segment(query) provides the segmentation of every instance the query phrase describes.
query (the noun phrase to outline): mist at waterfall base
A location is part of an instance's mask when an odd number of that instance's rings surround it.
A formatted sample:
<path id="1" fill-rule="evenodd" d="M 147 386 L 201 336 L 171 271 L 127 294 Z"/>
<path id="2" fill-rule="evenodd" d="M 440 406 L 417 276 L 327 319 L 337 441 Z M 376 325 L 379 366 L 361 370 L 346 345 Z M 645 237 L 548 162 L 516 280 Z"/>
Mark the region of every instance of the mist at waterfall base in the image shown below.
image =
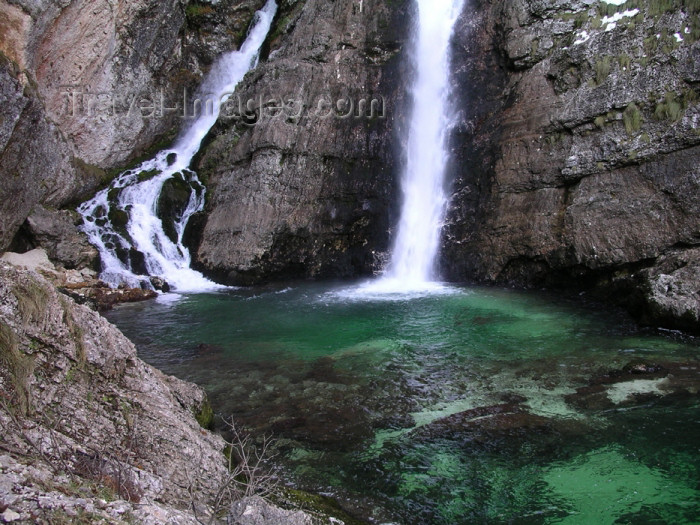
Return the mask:
<path id="1" fill-rule="evenodd" d="M 256 13 L 247 37 L 239 50 L 224 54 L 213 65 L 199 91 L 198 98 L 205 101 L 197 118 L 181 135 L 172 148 L 160 152 L 152 159 L 119 175 L 110 185 L 91 200 L 81 205 L 78 210 L 85 219 L 83 229 L 100 253 L 102 266 L 101 279 L 113 286 L 124 284 L 133 287 L 151 287 L 149 276 L 156 276 L 165 280 L 172 289 L 182 292 L 212 290 L 220 287 L 190 268 L 191 260 L 189 252 L 183 243 L 185 227 L 193 214 L 203 209 L 206 191 L 198 179 L 196 173 L 188 169 L 203 140 L 218 118 L 220 107 L 233 92 L 246 73 L 256 64 L 260 49 L 268 33 L 277 8 L 275 0 L 268 0 L 264 8 Z M 163 217 L 159 217 L 160 200 L 164 185 L 170 181 L 185 187 L 190 196 L 173 217 L 165 217 L 168 227 L 164 228 Z"/>
<path id="2" fill-rule="evenodd" d="M 700 492 L 698 487 L 700 428 L 700 349 L 697 339 L 640 331 L 624 315 L 573 299 L 493 288 L 453 288 L 451 293 L 372 300 L 343 299 L 338 292 L 348 285 L 325 283 L 287 283 L 271 286 L 183 296 L 179 302 L 124 305 L 106 315 L 137 345 L 140 357 L 160 369 L 205 387 L 217 416 L 233 418 L 256 437 L 273 434 L 277 456 L 271 459 L 284 484 L 334 496 L 348 509 L 371 522 L 428 525 L 491 523 L 610 525 L 614 523 L 697 523 L 700 515 Z M 637 363 L 648 363 L 668 372 L 636 375 Z"/>

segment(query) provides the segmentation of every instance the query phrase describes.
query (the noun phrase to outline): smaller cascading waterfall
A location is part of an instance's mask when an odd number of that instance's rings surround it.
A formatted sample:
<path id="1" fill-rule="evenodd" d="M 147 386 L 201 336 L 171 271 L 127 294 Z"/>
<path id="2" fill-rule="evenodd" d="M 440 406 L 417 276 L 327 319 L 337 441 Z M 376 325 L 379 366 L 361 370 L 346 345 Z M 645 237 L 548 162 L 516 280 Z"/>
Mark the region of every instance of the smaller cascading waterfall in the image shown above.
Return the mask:
<path id="1" fill-rule="evenodd" d="M 417 0 L 418 14 L 414 55 L 416 78 L 412 89 L 413 107 L 408 136 L 406 166 L 402 180 L 403 200 L 401 214 L 390 260 L 381 282 L 388 290 L 407 291 L 423 289 L 435 279 L 435 259 L 438 251 L 447 198 L 444 187 L 444 178 L 448 155 L 446 147 L 446 137 L 453 120 L 449 101 L 450 91 L 449 47 L 454 25 L 462 9 L 463 0 Z"/>
<path id="2" fill-rule="evenodd" d="M 112 286 L 124 284 L 133 287 L 151 287 L 150 276 L 162 277 L 175 291 L 193 291 L 211 289 L 217 286 L 190 267 L 191 261 L 189 252 L 183 243 L 185 227 L 193 214 L 203 209 L 205 200 L 205 190 L 194 172 L 188 169 L 203 140 L 218 118 L 221 104 L 229 97 L 247 72 L 256 65 L 260 49 L 270 29 L 277 7 L 275 0 L 268 0 L 264 8 L 257 12 L 246 40 L 239 50 L 226 53 L 216 61 L 199 90 L 197 98 L 202 101 L 201 112 L 170 149 L 162 151 L 136 168 L 124 172 L 112 181 L 109 187 L 97 193 L 93 199 L 82 204 L 78 210 L 84 218 L 83 229 L 100 253 L 102 265 L 101 278 Z M 165 184 L 181 197 L 176 205 L 166 206 L 161 198 Z M 170 215 L 165 225 L 162 219 L 163 214 Z"/>

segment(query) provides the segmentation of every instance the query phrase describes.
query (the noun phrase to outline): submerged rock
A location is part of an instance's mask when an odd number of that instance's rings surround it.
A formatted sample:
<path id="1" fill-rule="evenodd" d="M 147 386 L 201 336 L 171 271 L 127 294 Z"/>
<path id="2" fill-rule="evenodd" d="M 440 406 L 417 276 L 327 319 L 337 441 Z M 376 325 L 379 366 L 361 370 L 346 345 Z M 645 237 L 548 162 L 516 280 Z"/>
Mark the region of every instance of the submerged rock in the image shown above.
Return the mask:
<path id="1" fill-rule="evenodd" d="M 416 429 L 409 434 L 414 439 L 432 441 L 442 439 L 458 439 L 462 440 L 491 442 L 506 436 L 513 436 L 536 431 L 550 430 L 552 423 L 551 419 L 528 413 L 525 407 L 515 404 L 503 404 L 476 408 L 441 418 Z"/>
<path id="2" fill-rule="evenodd" d="M 665 374 L 666 370 L 664 369 L 662 365 L 653 363 L 645 362 L 631 362 L 623 367 L 622 371 L 633 374 Z"/>
<path id="3" fill-rule="evenodd" d="M 577 408 L 589 411 L 597 411 L 628 406 L 640 405 L 661 400 L 666 397 L 679 398 L 691 398 L 700 394 L 700 364 L 692 362 L 666 362 L 662 363 L 630 362 L 621 369 L 611 371 L 591 379 L 588 385 L 577 388 L 575 392 L 564 397 L 568 404 Z"/>

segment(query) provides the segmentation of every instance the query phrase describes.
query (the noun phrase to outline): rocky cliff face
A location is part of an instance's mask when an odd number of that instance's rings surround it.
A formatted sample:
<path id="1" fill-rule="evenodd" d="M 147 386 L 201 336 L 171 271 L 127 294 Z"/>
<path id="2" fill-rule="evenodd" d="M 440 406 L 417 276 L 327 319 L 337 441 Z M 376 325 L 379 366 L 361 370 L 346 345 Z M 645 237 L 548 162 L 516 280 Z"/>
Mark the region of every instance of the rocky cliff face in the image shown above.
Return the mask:
<path id="1" fill-rule="evenodd" d="M 454 137 L 454 187 L 442 255 L 446 272 L 455 279 L 476 278 L 499 282 L 594 286 L 626 304 L 644 320 L 697 330 L 700 313 L 697 247 L 700 242 L 700 112 L 698 92 L 700 79 L 699 8 L 694 2 L 626 2 L 619 6 L 593 1 L 523 2 L 471 2 L 467 7 L 455 45 L 456 79 L 464 110 L 462 123 Z"/>
<path id="2" fill-rule="evenodd" d="M 10 508 L 28 523 L 43 518 L 49 524 L 71 509 L 75 512 L 91 508 L 98 517 L 118 520 L 127 511 L 140 516 L 139 522 L 157 522 L 178 511 L 160 508 L 164 505 L 187 507 L 192 501 L 204 502 L 213 496 L 227 472 L 223 455 L 224 439 L 203 430 L 194 418 L 205 406 L 205 394 L 195 386 L 165 375 L 137 359 L 135 346 L 101 316 L 57 292 L 49 282 L 33 272 L 21 271 L 0 261 L 0 420 L 3 430 L 0 444 L 5 455 L 0 460 L 0 486 L 10 486 L 0 492 L 2 510 Z M 104 489 L 122 503 L 108 507 Z M 144 502 L 143 511 L 128 504 Z"/>
<path id="3" fill-rule="evenodd" d="M 444 274 L 455 280 L 473 279 L 523 284 L 586 285 L 622 299 L 642 320 L 695 329 L 700 311 L 697 284 L 683 284 L 699 270 L 694 248 L 700 240 L 698 186 L 698 83 L 699 77 L 698 8 L 693 2 L 626 2 L 621 7 L 595 0 L 543 2 L 467 2 L 453 45 L 455 91 L 462 117 L 452 139 L 453 160 L 451 168 L 453 191 L 441 257 Z M 410 7 L 347 3 L 324 5 L 309 1 L 284 4 L 272 41 L 270 60 L 246 79 L 239 102 L 253 101 L 247 113 L 222 125 L 201 159 L 200 170 L 208 176 L 211 193 L 202 238 L 193 242 L 201 269 L 227 282 L 246 283 L 275 277 L 348 275 L 372 269 L 373 256 L 387 248 L 399 193 L 395 181 L 400 165 L 401 120 L 407 109 L 406 88 L 411 75 L 401 50 L 409 33 Z M 391 103 L 389 120 L 321 119 L 311 111 L 321 95 L 357 97 L 368 93 L 384 95 Z M 279 109 L 279 96 L 305 101 L 299 117 L 290 116 L 291 109 Z"/>
<path id="4" fill-rule="evenodd" d="M 6 249 L 16 231 L 38 202 L 53 208 L 88 199 L 108 175 L 102 170 L 118 167 L 141 154 L 161 138 L 171 139 L 184 121 L 185 99 L 193 96 L 204 72 L 221 51 L 233 48 L 242 40 L 253 12 L 263 3 L 257 0 L 226 0 L 211 4 L 192 4 L 185 0 L 155 3 L 137 0 L 116 3 L 106 0 L 57 1 L 0 0 L 0 116 L 0 250 Z"/>
<path id="5" fill-rule="evenodd" d="M 409 2 L 296 0 L 282 2 L 267 47 L 267 61 L 250 74 L 238 88 L 233 106 L 203 153 L 197 170 L 207 181 L 210 193 L 206 216 L 200 223 L 193 245 L 198 267 L 223 281 L 238 284 L 274 278 L 309 276 L 347 276 L 370 271 L 376 264 L 376 254 L 387 249 L 396 188 L 395 181 L 399 160 L 396 137 L 405 111 L 406 74 L 402 52 L 409 25 Z"/>
<path id="6" fill-rule="evenodd" d="M 183 0 L 156 3 L 139 0 L 129 0 L 116 4 L 107 0 L 67 2 L 51 1 L 3 0 L 3 11 L 8 15 L 0 49 L 27 75 L 32 77 L 50 120 L 56 124 L 71 145 L 76 156 L 89 164 L 105 168 L 117 166 L 152 144 L 154 138 L 179 128 L 182 120 L 184 89 L 193 94 L 203 74 L 217 55 L 236 46 L 242 40 L 253 12 L 261 5 L 261 1 L 226 1 L 213 4 L 198 4 Z"/>
<path id="7" fill-rule="evenodd" d="M 41 202 L 49 206 L 59 206 L 87 194 L 99 184 L 100 175 L 87 170 L 73 158 L 71 149 L 58 128 L 47 116 L 34 84 L 30 83 L 16 66 L 0 54 L 0 181 L 0 250 L 6 249 L 16 232 L 35 204 Z"/>

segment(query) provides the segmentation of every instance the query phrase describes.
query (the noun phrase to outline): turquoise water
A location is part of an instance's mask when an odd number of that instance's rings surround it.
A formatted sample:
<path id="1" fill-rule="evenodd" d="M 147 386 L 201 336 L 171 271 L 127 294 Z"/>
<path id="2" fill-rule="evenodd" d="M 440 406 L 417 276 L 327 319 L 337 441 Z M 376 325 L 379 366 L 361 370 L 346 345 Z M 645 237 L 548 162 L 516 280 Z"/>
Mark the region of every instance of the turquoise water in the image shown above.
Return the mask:
<path id="1" fill-rule="evenodd" d="M 108 315 L 136 344 L 142 358 L 167 372 L 198 383 L 207 390 L 217 413 L 234 418 L 257 435 L 274 433 L 277 448 L 276 467 L 296 486 L 335 496 L 346 508 L 368 521 L 415 524 L 498 523 L 674 523 L 700 523 L 700 458 L 699 347 L 696 340 L 675 334 L 638 331 L 623 315 L 573 300 L 493 288 L 451 288 L 422 296 L 359 296 L 350 288 L 328 284 L 293 284 L 286 287 L 233 290 L 214 294 L 165 297 L 155 303 L 123 306 Z"/>

